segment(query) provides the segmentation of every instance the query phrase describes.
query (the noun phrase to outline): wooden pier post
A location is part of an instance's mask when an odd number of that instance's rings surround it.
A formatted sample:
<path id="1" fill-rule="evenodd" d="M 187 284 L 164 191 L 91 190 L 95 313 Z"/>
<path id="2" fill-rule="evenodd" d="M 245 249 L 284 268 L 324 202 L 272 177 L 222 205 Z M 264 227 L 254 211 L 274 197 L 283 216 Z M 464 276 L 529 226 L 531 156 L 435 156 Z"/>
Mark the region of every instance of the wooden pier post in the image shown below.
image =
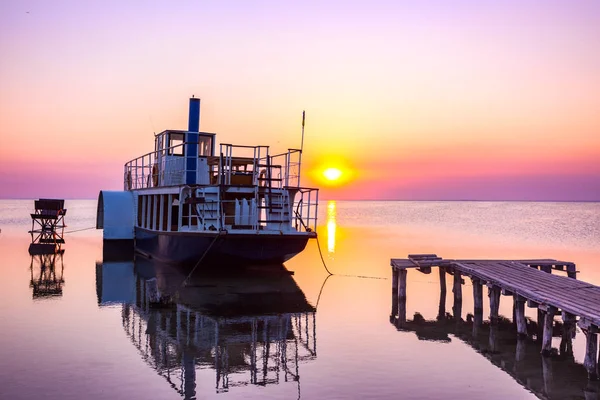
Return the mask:
<path id="1" fill-rule="evenodd" d="M 501 294 L 500 288 L 496 286 L 492 286 L 489 290 L 490 304 L 490 322 L 493 324 L 498 321 L 499 313 L 500 296 Z"/>
<path id="2" fill-rule="evenodd" d="M 399 278 L 398 269 L 394 268 L 392 268 L 392 294 L 396 295 L 398 292 L 398 282 Z"/>
<path id="3" fill-rule="evenodd" d="M 453 274 L 454 279 L 453 284 L 454 301 L 453 310 L 454 318 L 458 321 L 460 321 L 462 317 L 462 277 L 460 272 L 454 269 Z"/>
<path id="4" fill-rule="evenodd" d="M 547 356 L 551 354 L 552 345 L 553 323 L 554 316 L 557 310 L 555 307 L 550 306 L 546 306 L 540 305 L 540 308 L 545 309 L 545 315 L 544 322 L 542 343 L 542 347 L 541 351 L 542 355 Z"/>
<path id="5" fill-rule="evenodd" d="M 476 278 L 472 278 L 473 291 L 474 301 L 474 314 L 472 335 L 475 337 L 478 336 L 479 329 L 483 322 L 483 289 L 482 282 Z"/>
<path id="6" fill-rule="evenodd" d="M 514 295 L 514 303 L 515 315 L 516 321 L 515 321 L 517 328 L 517 334 L 521 337 L 527 337 L 527 324 L 525 316 L 525 305 L 526 299 L 518 295 Z"/>
<path id="7" fill-rule="evenodd" d="M 497 334 L 498 327 L 496 323 L 492 323 L 494 324 L 490 324 L 489 335 L 488 343 L 489 345 L 489 352 L 492 353 L 497 353 L 498 349 Z"/>
<path id="8" fill-rule="evenodd" d="M 392 308 L 391 312 L 390 319 L 392 319 L 396 317 L 398 313 L 398 269 L 392 267 Z"/>
<path id="9" fill-rule="evenodd" d="M 543 338 L 543 331 L 545 316 L 545 312 L 538 307 L 537 312 L 537 324 L 536 341 L 541 343 Z"/>
<path id="10" fill-rule="evenodd" d="M 515 353 L 515 363 L 516 361 L 515 369 L 518 369 L 519 364 L 525 359 L 527 342 L 525 338 L 521 337 L 519 337 L 517 341 Z"/>
<path id="11" fill-rule="evenodd" d="M 562 314 L 563 324 L 563 328 L 561 341 L 560 346 L 560 355 L 573 355 L 572 341 L 575 331 L 576 316 L 572 314 L 563 311 Z"/>
<path id="12" fill-rule="evenodd" d="M 540 269 L 545 272 L 551 274 L 552 272 L 552 266 L 550 265 L 544 265 L 540 266 Z"/>
<path id="13" fill-rule="evenodd" d="M 585 319 L 580 319 L 578 324 L 586 336 L 586 352 L 584 360 L 584 365 L 588 373 L 588 378 L 591 380 L 598 380 L 598 328 Z"/>
<path id="14" fill-rule="evenodd" d="M 473 287 L 474 303 L 474 316 L 483 315 L 483 287 L 481 282 L 477 279 L 473 279 L 472 282 Z"/>
<path id="15" fill-rule="evenodd" d="M 446 272 L 444 267 L 440 267 L 438 268 L 439 272 L 440 284 L 440 288 L 441 292 L 446 293 Z"/>
<path id="16" fill-rule="evenodd" d="M 441 320 L 445 319 L 446 313 L 446 294 L 445 290 L 440 292 L 440 297 L 439 302 L 437 320 Z"/>
<path id="17" fill-rule="evenodd" d="M 584 394 L 584 399 L 587 400 L 598 400 L 598 395 L 600 392 L 600 386 L 597 381 L 588 381 L 587 385 L 583 392 Z"/>
<path id="18" fill-rule="evenodd" d="M 399 278 L 398 293 L 398 322 L 402 323 L 406 322 L 406 297 L 407 275 L 407 269 L 399 269 L 398 274 Z"/>
<path id="19" fill-rule="evenodd" d="M 439 267 L 440 289 L 440 295 L 438 311 L 437 320 L 441 320 L 445 318 L 446 310 L 446 273 L 444 267 Z"/>
<path id="20" fill-rule="evenodd" d="M 567 265 L 567 276 L 570 278 L 576 279 L 577 277 L 576 265 L 574 264 L 571 264 Z"/>
<path id="21" fill-rule="evenodd" d="M 453 275 L 454 278 L 453 283 L 453 288 L 454 298 L 458 300 L 462 300 L 462 276 L 460 272 L 456 270 L 454 270 Z"/>
<path id="22" fill-rule="evenodd" d="M 546 395 L 550 398 L 552 393 L 553 373 L 552 368 L 552 359 L 549 357 L 542 357 L 542 371 L 544 386 L 544 391 Z"/>

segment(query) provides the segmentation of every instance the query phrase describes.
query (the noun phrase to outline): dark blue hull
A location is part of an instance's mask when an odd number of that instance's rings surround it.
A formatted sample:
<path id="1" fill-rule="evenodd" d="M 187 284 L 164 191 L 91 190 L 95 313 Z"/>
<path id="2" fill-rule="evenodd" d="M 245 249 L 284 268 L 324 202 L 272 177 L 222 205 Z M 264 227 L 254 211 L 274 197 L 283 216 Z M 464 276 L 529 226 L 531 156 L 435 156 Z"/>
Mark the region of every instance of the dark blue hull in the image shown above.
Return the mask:
<path id="1" fill-rule="evenodd" d="M 137 251 L 151 258 L 164 262 L 179 264 L 195 264 L 202 258 L 202 264 L 253 265 L 280 265 L 302 251 L 306 246 L 309 236 L 305 235 L 287 235 L 275 234 L 271 235 L 257 234 L 228 234 L 217 232 L 159 232 L 151 231 L 141 228 L 135 228 L 135 246 Z"/>

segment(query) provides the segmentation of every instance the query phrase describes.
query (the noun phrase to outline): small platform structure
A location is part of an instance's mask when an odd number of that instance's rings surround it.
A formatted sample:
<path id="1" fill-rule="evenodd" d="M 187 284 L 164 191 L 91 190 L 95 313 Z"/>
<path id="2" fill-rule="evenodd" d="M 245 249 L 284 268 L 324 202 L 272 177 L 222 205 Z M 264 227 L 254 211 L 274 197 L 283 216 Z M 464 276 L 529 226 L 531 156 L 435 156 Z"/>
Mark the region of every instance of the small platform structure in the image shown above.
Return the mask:
<path id="1" fill-rule="evenodd" d="M 487 286 L 490 306 L 490 323 L 494 324 L 500 317 L 498 313 L 501 295 L 513 297 L 513 317 L 519 337 L 527 337 L 527 321 L 525 317 L 525 306 L 538 309 L 538 324 L 541 328 L 542 354 L 546 356 L 551 354 L 554 323 L 554 316 L 561 313 L 563 321 L 563 339 L 568 347 L 575 332 L 576 322 L 586 337 L 586 351 L 584 365 L 591 380 L 598 379 L 598 330 L 600 326 L 600 287 L 576 279 L 576 268 L 574 263 L 549 259 L 525 260 L 472 260 L 444 259 L 434 254 L 414 254 L 405 259 L 392 259 L 392 291 L 393 297 L 392 318 L 396 318 L 400 326 L 406 322 L 406 286 L 407 269 L 414 268 L 425 274 L 432 273 L 432 267 L 438 267 L 439 271 L 441 292 L 440 309 L 445 308 L 446 273 L 453 276 L 453 290 L 454 298 L 453 315 L 460 321 L 462 312 L 462 292 L 463 276 L 468 276 L 472 280 L 474 301 L 473 330 L 483 324 L 483 285 Z M 566 272 L 566 276 L 552 275 L 552 270 Z"/>
<path id="2" fill-rule="evenodd" d="M 29 253 L 32 255 L 51 254 L 58 253 L 61 249 L 62 244 L 64 244 L 64 230 L 65 226 L 64 219 L 67 211 L 64 207 L 64 200 L 60 199 L 39 199 L 34 202 L 35 209 L 34 213 L 30 214 L 32 219 L 32 227 L 30 231 L 32 241 L 29 248 Z"/>

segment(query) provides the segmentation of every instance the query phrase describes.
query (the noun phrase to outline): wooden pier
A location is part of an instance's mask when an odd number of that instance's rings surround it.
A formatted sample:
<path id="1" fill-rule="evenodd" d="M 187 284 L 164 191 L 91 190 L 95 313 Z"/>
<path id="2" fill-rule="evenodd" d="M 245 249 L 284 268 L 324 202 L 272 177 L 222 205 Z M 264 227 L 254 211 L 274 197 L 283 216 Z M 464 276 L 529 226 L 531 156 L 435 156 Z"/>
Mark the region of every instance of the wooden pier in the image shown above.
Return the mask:
<path id="1" fill-rule="evenodd" d="M 549 259 L 527 260 L 472 260 L 444 259 L 434 254 L 410 254 L 407 259 L 392 259 L 392 288 L 393 300 L 392 317 L 397 317 L 400 325 L 406 321 L 406 286 L 407 269 L 414 268 L 425 274 L 432 273 L 432 267 L 438 267 L 440 280 L 440 313 L 445 313 L 446 273 L 453 276 L 452 290 L 454 295 L 453 314 L 457 320 L 461 320 L 462 308 L 462 293 L 463 275 L 472 279 L 474 301 L 473 324 L 474 332 L 483 322 L 483 285 L 487 286 L 490 306 L 490 321 L 493 325 L 499 318 L 499 307 L 501 295 L 513 297 L 513 321 L 516 325 L 518 335 L 525 338 L 528 334 L 525 313 L 525 306 L 538 309 L 538 324 L 542 341 L 542 354 L 547 357 L 552 351 L 552 335 L 554 327 L 554 317 L 560 313 L 563 320 L 563 338 L 564 346 L 571 347 L 571 339 L 575 335 L 575 322 L 586 336 L 586 351 L 584 365 L 591 380 L 598 379 L 598 330 L 600 326 L 600 287 L 576 279 L 576 268 L 574 263 Z M 553 270 L 566 273 L 567 277 L 552 274 Z"/>

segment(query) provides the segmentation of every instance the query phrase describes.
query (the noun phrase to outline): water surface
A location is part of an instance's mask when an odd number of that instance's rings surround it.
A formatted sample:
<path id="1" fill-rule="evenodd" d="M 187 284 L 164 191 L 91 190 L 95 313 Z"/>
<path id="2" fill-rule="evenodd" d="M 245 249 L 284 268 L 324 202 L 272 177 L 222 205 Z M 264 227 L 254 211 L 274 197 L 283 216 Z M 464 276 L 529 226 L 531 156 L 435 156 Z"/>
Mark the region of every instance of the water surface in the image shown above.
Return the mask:
<path id="1" fill-rule="evenodd" d="M 0 200 L 0 317 L 3 323 L 0 338 L 0 399 L 52 398 L 130 399 L 135 398 L 303 398 L 307 399 L 392 398 L 420 399 L 443 398 L 472 399 L 584 398 L 592 394 L 582 366 L 585 342 L 579 330 L 573 342 L 573 357 L 541 358 L 534 338 L 518 345 L 511 322 L 512 300 L 503 296 L 500 311 L 506 319 L 495 334 L 497 347 L 491 351 L 487 324 L 474 336 L 466 319 L 472 311 L 471 282 L 466 279 L 460 323 L 435 323 L 439 304 L 439 284 L 436 274 L 408 273 L 407 315 L 412 319 L 416 312 L 428 322 L 412 330 L 402 330 L 389 321 L 392 307 L 389 258 L 401 258 L 410 253 L 435 253 L 446 258 L 553 258 L 575 262 L 581 272 L 579 278 L 600 285 L 600 203 L 445 202 L 324 202 L 320 205 L 319 244 L 311 241 L 305 251 L 284 265 L 295 274 L 259 275 L 233 279 L 199 277 L 192 286 L 180 290 L 182 273 L 142 260 L 104 260 L 100 230 L 82 230 L 95 225 L 95 201 L 66 200 L 68 230 L 64 255 L 53 260 L 28 255 L 31 200 Z M 144 294 L 154 277 L 171 297 L 172 305 L 158 310 L 144 303 Z M 319 246 L 329 270 L 336 274 L 328 279 L 319 254 Z M 535 320 L 535 311 L 527 309 L 527 316 Z M 558 351 L 560 340 L 557 336 L 553 343 Z M 485 302 L 484 319 L 490 313 Z"/>

